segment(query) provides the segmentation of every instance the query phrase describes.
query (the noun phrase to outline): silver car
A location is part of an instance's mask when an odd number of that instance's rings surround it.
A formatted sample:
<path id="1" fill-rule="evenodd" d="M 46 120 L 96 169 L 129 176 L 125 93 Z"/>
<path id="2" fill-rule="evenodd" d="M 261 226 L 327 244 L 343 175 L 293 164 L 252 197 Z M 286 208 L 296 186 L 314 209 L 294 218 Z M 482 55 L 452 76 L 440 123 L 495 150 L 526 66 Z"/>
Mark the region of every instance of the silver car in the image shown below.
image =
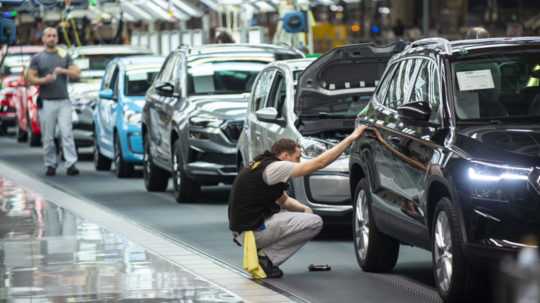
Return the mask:
<path id="1" fill-rule="evenodd" d="M 375 47 L 369 43 L 342 47 L 333 50 L 316 60 L 310 59 L 289 60 L 276 62 L 267 66 L 256 79 L 251 93 L 246 121 L 238 143 L 238 166 L 245 166 L 256 156 L 266 150 L 270 150 L 272 144 L 282 138 L 289 138 L 299 142 L 302 147 L 302 161 L 316 157 L 336 144 L 353 131 L 355 117 L 367 104 L 384 69 L 388 60 L 395 51 L 393 46 L 382 48 Z M 347 152 L 327 167 L 308 176 L 291 179 L 289 186 L 290 195 L 309 206 L 317 213 L 326 217 L 346 215 L 352 211 L 349 184 L 349 158 Z"/>

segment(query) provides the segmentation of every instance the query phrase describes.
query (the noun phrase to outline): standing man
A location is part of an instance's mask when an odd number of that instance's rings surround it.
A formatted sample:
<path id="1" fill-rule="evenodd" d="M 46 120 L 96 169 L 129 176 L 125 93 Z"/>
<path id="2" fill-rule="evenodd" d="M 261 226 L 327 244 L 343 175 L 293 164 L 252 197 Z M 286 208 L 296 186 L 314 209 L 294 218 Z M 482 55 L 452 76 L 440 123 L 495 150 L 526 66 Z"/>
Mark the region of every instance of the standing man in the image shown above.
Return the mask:
<path id="1" fill-rule="evenodd" d="M 367 126 L 359 126 L 349 136 L 329 150 L 310 160 L 300 163 L 301 148 L 295 141 L 288 139 L 281 139 L 274 144 L 270 150 L 256 157 L 252 163 L 241 171 L 235 180 L 230 195 L 228 212 L 229 216 L 229 226 L 237 242 L 243 242 L 243 233 L 247 231 L 253 231 L 258 252 L 259 264 L 269 278 L 280 278 L 284 273 L 277 267 L 284 262 L 305 244 L 319 233 L 323 225 L 321 217 L 317 215 L 307 206 L 288 196 L 286 191 L 289 178 L 306 176 L 327 166 L 334 161 L 357 139 L 363 134 Z"/>
<path id="2" fill-rule="evenodd" d="M 38 103 L 42 134 L 42 138 L 44 151 L 44 160 L 46 168 L 46 176 L 54 176 L 56 173 L 57 161 L 57 154 L 54 139 L 57 125 L 60 131 L 63 149 L 67 170 L 67 175 L 74 176 L 80 174 L 75 165 L 77 161 L 77 156 L 72 129 L 72 109 L 67 90 L 68 78 L 78 78 L 80 74 L 80 70 L 73 62 L 70 56 L 63 50 L 57 48 L 58 40 L 58 33 L 55 28 L 49 27 L 43 31 L 42 40 L 45 46 L 45 50 L 33 56 L 30 65 L 28 73 L 28 79 L 31 84 L 39 86 L 39 90 Z"/>

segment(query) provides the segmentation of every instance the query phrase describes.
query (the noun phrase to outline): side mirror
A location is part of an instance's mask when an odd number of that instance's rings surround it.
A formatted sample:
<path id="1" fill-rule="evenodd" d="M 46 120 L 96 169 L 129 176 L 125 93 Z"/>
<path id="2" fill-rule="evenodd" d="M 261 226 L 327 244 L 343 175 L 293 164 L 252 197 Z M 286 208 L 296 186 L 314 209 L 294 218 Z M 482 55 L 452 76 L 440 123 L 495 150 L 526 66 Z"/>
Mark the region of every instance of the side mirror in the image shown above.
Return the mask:
<path id="1" fill-rule="evenodd" d="M 174 94 L 174 86 L 172 83 L 168 82 L 161 82 L 157 84 L 156 84 L 155 88 L 157 92 L 160 96 L 168 97 L 172 97 Z"/>
<path id="2" fill-rule="evenodd" d="M 429 119 L 431 115 L 431 109 L 429 103 L 422 101 L 414 102 L 408 103 L 398 107 L 397 111 L 400 119 L 407 123 L 412 124 L 423 124 L 428 123 Z"/>
<path id="3" fill-rule="evenodd" d="M 101 90 L 99 93 L 99 97 L 100 99 L 113 100 L 114 98 L 114 94 L 112 90 L 110 89 L 104 89 L 106 90 Z"/>
<path id="4" fill-rule="evenodd" d="M 258 120 L 264 122 L 276 123 L 278 120 L 278 113 L 276 109 L 272 107 L 267 107 L 261 109 L 257 111 L 256 112 L 255 114 Z"/>

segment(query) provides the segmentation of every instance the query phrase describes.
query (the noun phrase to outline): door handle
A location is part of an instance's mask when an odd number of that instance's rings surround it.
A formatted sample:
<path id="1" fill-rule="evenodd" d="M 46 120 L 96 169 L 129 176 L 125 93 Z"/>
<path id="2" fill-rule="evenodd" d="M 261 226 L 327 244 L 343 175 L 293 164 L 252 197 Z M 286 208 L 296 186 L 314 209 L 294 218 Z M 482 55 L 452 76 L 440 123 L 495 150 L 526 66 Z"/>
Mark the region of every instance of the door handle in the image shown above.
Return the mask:
<path id="1" fill-rule="evenodd" d="M 387 141 L 391 143 L 396 145 L 400 145 L 401 143 L 401 138 L 398 136 L 388 136 L 387 139 Z"/>

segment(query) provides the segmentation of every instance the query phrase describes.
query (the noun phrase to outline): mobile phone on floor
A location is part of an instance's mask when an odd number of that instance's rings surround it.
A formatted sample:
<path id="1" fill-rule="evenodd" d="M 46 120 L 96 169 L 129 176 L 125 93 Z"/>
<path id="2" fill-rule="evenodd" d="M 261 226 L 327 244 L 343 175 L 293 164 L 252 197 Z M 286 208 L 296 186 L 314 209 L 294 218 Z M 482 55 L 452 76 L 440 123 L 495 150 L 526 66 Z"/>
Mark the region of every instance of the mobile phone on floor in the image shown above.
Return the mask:
<path id="1" fill-rule="evenodd" d="M 329 265 L 325 264 L 324 265 L 322 264 L 320 265 L 312 264 L 308 267 L 309 271 L 330 271 L 331 269 L 331 267 Z"/>

